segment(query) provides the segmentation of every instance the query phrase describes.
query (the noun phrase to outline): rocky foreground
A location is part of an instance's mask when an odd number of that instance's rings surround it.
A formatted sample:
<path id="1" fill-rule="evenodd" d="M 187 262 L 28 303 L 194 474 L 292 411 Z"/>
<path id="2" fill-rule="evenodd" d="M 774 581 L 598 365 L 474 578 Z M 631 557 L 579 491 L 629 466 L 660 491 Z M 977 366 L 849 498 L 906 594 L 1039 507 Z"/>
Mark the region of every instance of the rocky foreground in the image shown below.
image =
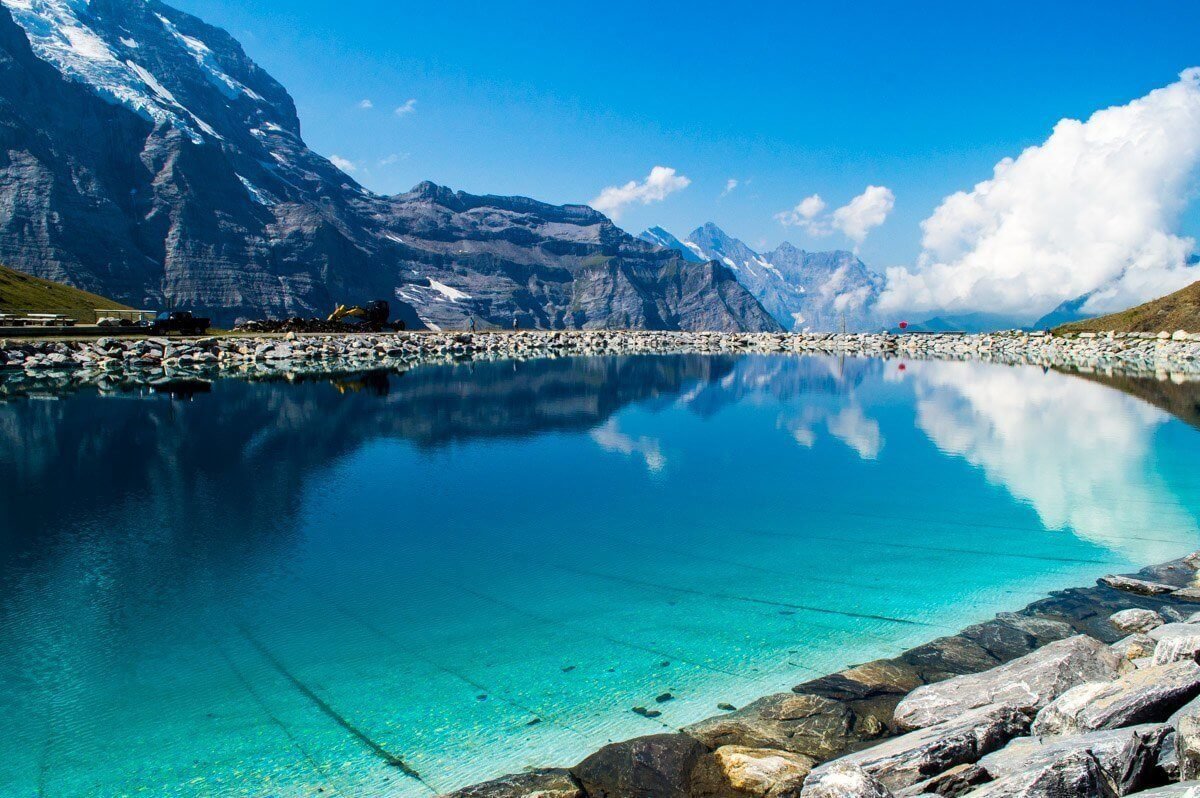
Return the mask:
<path id="1" fill-rule="evenodd" d="M 221 376 L 261 376 L 335 372 L 371 368 L 406 368 L 425 363 L 599 355 L 774 353 L 842 355 L 856 357 L 970 360 L 1186 380 L 1200 377 L 1200 334 L 1172 333 L 1083 334 L 1067 337 L 1018 332 L 970 335 L 937 335 L 636 332 L 634 331 L 534 331 L 515 333 L 437 333 L 411 332 L 390 334 L 238 336 L 191 339 L 0 340 L 0 389 L 11 391 L 47 385 L 85 384 L 116 388 L 193 378 L 206 379 Z"/>
<path id="2" fill-rule="evenodd" d="M 1135 577 L 1106 576 L 1094 587 L 1066 591 L 887 660 L 880 660 L 820 678 L 677 732 L 610 744 L 572 768 L 529 772 L 453 792 L 453 798 L 904 798 L 919 796 L 970 796 L 974 798 L 1039 798 L 1200 795 L 1200 592 L 1199 553 L 1142 572 Z"/>

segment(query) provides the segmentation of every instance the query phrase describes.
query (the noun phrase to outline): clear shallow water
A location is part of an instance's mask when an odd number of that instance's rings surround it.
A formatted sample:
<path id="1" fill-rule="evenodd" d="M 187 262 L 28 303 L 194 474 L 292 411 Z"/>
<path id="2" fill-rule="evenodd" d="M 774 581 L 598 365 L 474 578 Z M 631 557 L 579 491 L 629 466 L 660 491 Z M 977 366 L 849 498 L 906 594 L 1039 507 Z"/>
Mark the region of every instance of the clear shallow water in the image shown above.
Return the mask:
<path id="1" fill-rule="evenodd" d="M 86 395 L 0 404 L 0 729 L 0 796 L 425 795 L 533 765 L 571 763 L 606 741 L 673 728 L 851 663 L 882 657 L 1106 572 L 1166 560 L 1198 546 L 1197 430 L 1131 394 L 1079 377 L 987 365 L 757 357 L 646 357 L 421 368 L 406 374 L 295 384 L 224 381 L 192 400 Z M 1125 382 L 1125 389 L 1197 415 L 1187 387 Z M 632 714 L 635 704 L 661 709 L 658 720 Z"/>

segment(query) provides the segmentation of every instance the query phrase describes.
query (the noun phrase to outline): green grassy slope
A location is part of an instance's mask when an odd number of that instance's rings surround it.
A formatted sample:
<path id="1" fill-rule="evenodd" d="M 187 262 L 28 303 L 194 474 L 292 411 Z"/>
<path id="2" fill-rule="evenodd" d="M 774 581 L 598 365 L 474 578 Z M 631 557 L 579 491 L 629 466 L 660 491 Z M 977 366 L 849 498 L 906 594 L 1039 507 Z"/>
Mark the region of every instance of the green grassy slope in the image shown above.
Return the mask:
<path id="1" fill-rule="evenodd" d="M 1190 332 L 1200 332 L 1200 281 L 1177 292 L 1127 310 L 1105 316 L 1073 322 L 1056 328 L 1055 333 L 1091 331 L 1096 332 L 1112 331 L 1125 332 L 1152 332 L 1184 330 Z"/>
<path id="2" fill-rule="evenodd" d="M 112 300 L 62 284 L 34 277 L 0 265 L 0 313 L 22 313 L 31 312 L 68 314 L 82 323 L 94 323 L 96 319 L 94 312 L 95 308 L 124 309 L 128 307 Z"/>

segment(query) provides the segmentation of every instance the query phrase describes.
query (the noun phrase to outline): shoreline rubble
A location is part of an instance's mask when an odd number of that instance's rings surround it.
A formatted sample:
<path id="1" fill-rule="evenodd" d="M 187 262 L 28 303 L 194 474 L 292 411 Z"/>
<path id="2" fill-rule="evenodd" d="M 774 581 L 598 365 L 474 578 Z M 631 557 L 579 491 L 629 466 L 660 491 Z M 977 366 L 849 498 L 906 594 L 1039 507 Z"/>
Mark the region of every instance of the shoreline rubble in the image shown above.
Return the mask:
<path id="1" fill-rule="evenodd" d="M 650 354 L 790 354 L 921 360 L 963 360 L 1073 370 L 1082 373 L 1153 377 L 1178 382 L 1200 380 L 1200 334 L 1176 333 L 1082 334 L 1066 337 L 1017 332 L 970 335 L 944 334 L 722 333 L 595 330 L 591 331 L 459 332 L 405 332 L 390 334 L 247 336 L 78 340 L 0 339 L 0 386 L 57 382 L 81 386 L 151 385 L 155 380 L 312 374 L 381 368 L 405 369 L 418 365 L 493 360 Z"/>

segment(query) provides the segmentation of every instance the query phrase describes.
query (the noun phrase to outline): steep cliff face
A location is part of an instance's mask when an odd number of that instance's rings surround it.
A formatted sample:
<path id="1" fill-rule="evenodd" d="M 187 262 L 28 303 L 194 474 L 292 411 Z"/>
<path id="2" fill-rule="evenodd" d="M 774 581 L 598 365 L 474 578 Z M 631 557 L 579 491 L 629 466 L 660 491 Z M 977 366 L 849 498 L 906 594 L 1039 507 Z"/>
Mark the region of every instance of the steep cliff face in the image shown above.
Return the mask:
<path id="1" fill-rule="evenodd" d="M 631 326 L 763 330 L 777 325 L 723 268 L 687 267 L 681 258 L 630 237 L 589 207 L 550 205 L 522 198 L 471 196 L 426 183 L 393 198 L 373 194 L 305 146 L 293 101 L 283 87 L 253 63 L 230 35 L 155 0 L 0 0 L 0 260 L 35 275 L 69 283 L 135 305 L 197 308 L 226 323 L 242 316 L 324 314 L 337 302 L 386 297 L 412 324 L 461 325 L 474 315 L 481 324 L 580 327 Z"/>

